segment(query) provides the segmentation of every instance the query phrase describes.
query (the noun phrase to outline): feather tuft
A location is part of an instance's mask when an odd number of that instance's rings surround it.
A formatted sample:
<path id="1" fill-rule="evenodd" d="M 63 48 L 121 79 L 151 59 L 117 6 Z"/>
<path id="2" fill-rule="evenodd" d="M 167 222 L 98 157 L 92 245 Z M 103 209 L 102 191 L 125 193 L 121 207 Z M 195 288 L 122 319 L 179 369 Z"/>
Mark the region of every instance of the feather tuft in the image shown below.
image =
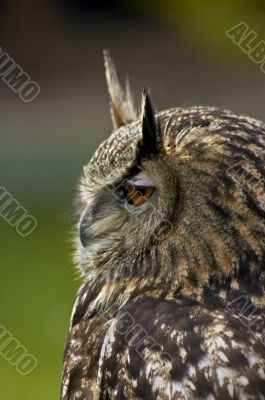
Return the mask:
<path id="1" fill-rule="evenodd" d="M 111 115 L 113 123 L 114 129 L 118 129 L 118 128 L 136 120 L 137 118 L 137 113 L 134 106 L 133 99 L 128 79 L 126 80 L 125 93 L 120 83 L 117 74 L 114 62 L 113 61 L 108 50 L 104 50 L 103 54 L 104 56 L 105 73 L 110 100 Z"/>

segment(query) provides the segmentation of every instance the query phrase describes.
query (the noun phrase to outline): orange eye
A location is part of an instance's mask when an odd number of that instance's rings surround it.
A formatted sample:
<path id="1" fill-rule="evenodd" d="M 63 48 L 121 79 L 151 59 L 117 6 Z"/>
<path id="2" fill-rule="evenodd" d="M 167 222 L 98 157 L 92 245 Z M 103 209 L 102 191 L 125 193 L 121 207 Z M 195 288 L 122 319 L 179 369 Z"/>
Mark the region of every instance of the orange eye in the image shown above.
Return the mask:
<path id="1" fill-rule="evenodd" d="M 148 186 L 150 187 L 146 187 L 134 186 L 131 185 L 127 187 L 126 191 L 126 195 L 128 203 L 136 206 L 144 204 L 151 196 L 152 195 L 154 191 L 154 187 Z"/>

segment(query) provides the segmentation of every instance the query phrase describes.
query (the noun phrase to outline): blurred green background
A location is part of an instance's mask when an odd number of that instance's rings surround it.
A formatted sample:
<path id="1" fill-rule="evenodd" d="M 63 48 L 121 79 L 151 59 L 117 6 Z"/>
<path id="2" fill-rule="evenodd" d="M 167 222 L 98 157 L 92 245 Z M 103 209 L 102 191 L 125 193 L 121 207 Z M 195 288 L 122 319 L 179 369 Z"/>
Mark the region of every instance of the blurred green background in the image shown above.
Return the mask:
<path id="1" fill-rule="evenodd" d="M 102 59 L 102 48 L 109 48 L 116 63 L 122 80 L 129 74 L 138 105 L 142 86 L 150 87 L 157 109 L 198 104 L 213 105 L 248 114 L 265 120 L 265 76 L 257 65 L 225 36 L 225 31 L 241 21 L 246 22 L 257 34 L 259 40 L 265 40 L 265 3 L 261 1 L 220 1 L 171 0 L 137 1 L 48 0 L 39 2 L 31 0 L 10 0 L 0 2 L 0 46 L 41 86 L 41 94 L 31 103 L 24 103 L 0 80 L 1 143 L 0 148 L 0 186 L 4 186 L 38 221 L 38 229 L 28 237 L 22 238 L 4 220 L 0 219 L 1 244 L 0 321 L 38 360 L 38 367 L 28 376 L 22 376 L 0 356 L 1 399 L 37 400 L 58 399 L 64 346 L 73 302 L 78 285 L 71 258 L 73 250 L 71 243 L 73 204 L 77 182 L 83 166 L 101 141 L 109 135 L 111 128 Z"/>

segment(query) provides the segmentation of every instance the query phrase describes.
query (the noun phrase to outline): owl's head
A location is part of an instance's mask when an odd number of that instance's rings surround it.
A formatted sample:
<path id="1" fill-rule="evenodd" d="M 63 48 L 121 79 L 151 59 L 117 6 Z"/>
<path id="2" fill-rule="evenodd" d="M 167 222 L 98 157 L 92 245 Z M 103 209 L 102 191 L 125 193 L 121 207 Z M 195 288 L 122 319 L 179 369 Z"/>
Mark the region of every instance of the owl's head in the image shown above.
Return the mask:
<path id="1" fill-rule="evenodd" d="M 134 109 L 128 84 L 124 94 L 119 84 L 114 66 L 109 56 L 105 53 L 106 74 L 111 101 L 111 108 L 115 131 L 102 143 L 85 169 L 80 188 L 80 218 L 78 223 L 77 262 L 86 280 L 101 287 L 116 282 L 119 286 L 123 281 L 125 289 L 133 280 L 135 289 L 145 286 L 152 290 L 182 290 L 186 293 L 203 292 L 207 290 L 221 290 L 225 287 L 254 291 L 256 296 L 263 294 L 265 242 L 265 126 L 254 119 L 211 107 L 176 108 L 156 113 L 147 92 L 143 91 L 141 112 L 139 118 Z"/>

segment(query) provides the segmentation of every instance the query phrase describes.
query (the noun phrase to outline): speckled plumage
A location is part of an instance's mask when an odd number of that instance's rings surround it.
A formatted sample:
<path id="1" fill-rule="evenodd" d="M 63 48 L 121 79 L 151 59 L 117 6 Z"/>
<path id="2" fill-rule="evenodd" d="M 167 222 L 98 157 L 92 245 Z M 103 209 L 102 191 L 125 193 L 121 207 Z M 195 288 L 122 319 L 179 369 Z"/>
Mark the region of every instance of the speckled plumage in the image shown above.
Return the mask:
<path id="1" fill-rule="evenodd" d="M 99 148 L 85 169 L 81 182 L 79 199 L 80 219 L 78 225 L 81 241 L 77 238 L 76 260 L 84 282 L 79 291 L 74 309 L 66 348 L 62 384 L 62 400 L 179 399 L 265 399 L 265 277 L 264 258 L 265 252 L 265 124 L 254 119 L 209 107 L 175 108 L 154 114 L 148 94 L 144 94 L 141 117 L 137 117 L 132 105 L 130 94 L 122 95 L 113 65 L 106 53 L 105 59 L 115 131 Z M 138 212 L 120 196 L 125 181 L 137 180 L 151 182 L 156 189 L 156 195 Z"/>

